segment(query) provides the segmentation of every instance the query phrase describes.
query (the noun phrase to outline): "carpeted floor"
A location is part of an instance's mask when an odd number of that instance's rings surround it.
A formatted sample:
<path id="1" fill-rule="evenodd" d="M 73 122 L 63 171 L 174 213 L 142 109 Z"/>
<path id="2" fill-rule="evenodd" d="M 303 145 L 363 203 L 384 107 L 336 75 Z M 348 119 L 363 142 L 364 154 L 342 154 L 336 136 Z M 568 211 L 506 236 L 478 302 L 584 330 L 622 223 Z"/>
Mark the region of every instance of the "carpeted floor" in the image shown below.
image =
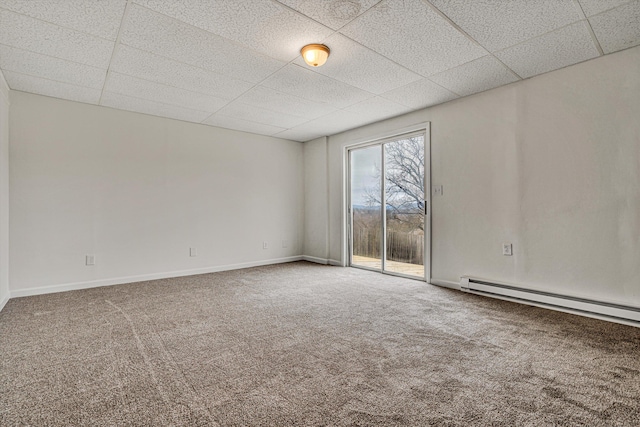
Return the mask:
<path id="1" fill-rule="evenodd" d="M 583 425 L 588 426 L 640 426 L 640 329 L 471 295 L 418 282 L 355 269 L 330 267 L 301 262 L 250 269 L 15 299 L 11 299 L 0 315 L 0 425 L 77 425 L 96 426 L 141 425 L 238 426 L 426 426 L 479 425 L 506 426 Z"/>

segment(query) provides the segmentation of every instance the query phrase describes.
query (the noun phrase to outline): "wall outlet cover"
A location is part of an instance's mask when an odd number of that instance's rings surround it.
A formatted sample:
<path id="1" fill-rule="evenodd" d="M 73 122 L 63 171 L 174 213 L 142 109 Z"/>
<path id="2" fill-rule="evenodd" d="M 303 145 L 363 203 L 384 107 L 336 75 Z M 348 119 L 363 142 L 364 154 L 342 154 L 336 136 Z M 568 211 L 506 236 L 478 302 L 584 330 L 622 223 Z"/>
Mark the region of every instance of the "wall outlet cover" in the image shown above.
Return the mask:
<path id="1" fill-rule="evenodd" d="M 85 261 L 87 266 L 91 266 L 95 265 L 95 255 L 86 255 L 86 257 Z"/>
<path id="2" fill-rule="evenodd" d="M 513 251 L 512 244 L 510 243 L 503 243 L 503 255 L 506 256 L 511 256 L 513 255 Z"/>

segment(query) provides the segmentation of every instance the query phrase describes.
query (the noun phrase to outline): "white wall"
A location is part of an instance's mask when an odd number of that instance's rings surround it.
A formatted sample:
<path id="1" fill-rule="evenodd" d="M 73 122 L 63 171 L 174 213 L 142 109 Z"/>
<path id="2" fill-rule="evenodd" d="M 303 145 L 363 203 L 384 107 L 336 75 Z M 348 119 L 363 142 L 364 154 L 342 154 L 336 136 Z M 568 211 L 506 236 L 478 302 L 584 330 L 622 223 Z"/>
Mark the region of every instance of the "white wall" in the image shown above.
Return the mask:
<path id="1" fill-rule="evenodd" d="M 330 207 L 329 228 L 331 242 L 330 257 L 344 261 L 344 148 L 356 141 L 426 121 L 431 121 L 432 183 L 444 185 L 444 196 L 432 197 L 432 278 L 457 284 L 461 275 L 470 275 L 512 283 L 527 288 L 640 307 L 640 119 L 640 46 L 510 85 L 330 137 L 328 158 Z M 504 257 L 501 251 L 502 242 L 514 243 L 514 257 Z"/>
<path id="2" fill-rule="evenodd" d="M 10 282 L 12 296 L 74 287 L 74 283 L 102 284 L 167 274 L 178 274 L 291 259 L 302 255 L 303 225 L 303 147 L 300 143 L 12 91 L 10 118 L 10 255 L 11 259 Z M 85 266 L 85 254 L 96 254 L 96 266 Z M 189 247 L 197 247 L 198 257 L 189 257 Z M 263 249 L 263 241 L 268 242 L 268 249 Z"/>
<path id="3" fill-rule="evenodd" d="M 0 311 L 8 300 L 9 296 L 9 162 L 9 90 L 1 70 L 0 73 Z"/>
<path id="4" fill-rule="evenodd" d="M 329 248 L 328 219 L 329 207 L 327 177 L 327 137 L 322 137 L 304 144 L 304 164 L 305 184 L 304 188 L 305 212 L 305 234 L 303 253 L 307 259 L 322 263 L 329 263 Z"/>

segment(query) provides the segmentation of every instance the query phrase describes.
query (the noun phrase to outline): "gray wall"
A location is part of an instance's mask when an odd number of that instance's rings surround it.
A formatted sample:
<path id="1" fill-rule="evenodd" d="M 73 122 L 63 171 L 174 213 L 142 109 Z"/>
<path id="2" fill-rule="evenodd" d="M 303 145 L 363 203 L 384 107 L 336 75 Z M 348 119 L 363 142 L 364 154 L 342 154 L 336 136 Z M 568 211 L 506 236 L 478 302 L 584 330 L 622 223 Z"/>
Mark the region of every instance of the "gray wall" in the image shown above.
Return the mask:
<path id="1" fill-rule="evenodd" d="M 294 259 L 302 254 L 303 232 L 303 145 L 295 142 L 12 91 L 10 121 L 10 215 L 11 260 L 10 281 L 12 296 L 78 287 L 144 279 L 167 275 L 178 275 Z M 85 266 L 85 254 L 96 254 L 96 266 Z M 198 257 L 189 257 L 189 247 L 197 247 Z"/>
<path id="2" fill-rule="evenodd" d="M 327 179 L 327 137 L 322 137 L 304 144 L 304 164 L 305 184 L 304 188 L 305 212 L 305 234 L 303 253 L 308 259 L 317 262 L 327 262 L 329 239 L 327 218 L 329 212 Z"/>
<path id="3" fill-rule="evenodd" d="M 0 310 L 9 298 L 9 161 L 9 89 L 0 70 Z"/>
<path id="4" fill-rule="evenodd" d="M 345 263 L 344 236 L 345 189 L 345 147 L 353 143 L 426 121 L 431 121 L 432 183 L 444 185 L 444 196 L 433 197 L 432 240 L 432 278 L 457 284 L 461 275 L 471 275 L 515 284 L 523 287 L 640 307 L 640 119 L 640 46 L 479 94 L 329 137 L 327 158 L 330 207 L 328 222 L 331 243 L 329 257 Z M 502 256 L 502 242 L 513 242 L 514 257 Z M 305 183 L 309 189 L 327 184 L 323 182 Z M 307 224 L 308 228 L 323 228 L 320 217 L 317 225 Z M 306 145 L 304 150 L 316 150 L 315 145 Z M 304 247 L 315 247 L 315 243 L 307 241 Z M 326 160 L 318 155 L 317 162 Z"/>

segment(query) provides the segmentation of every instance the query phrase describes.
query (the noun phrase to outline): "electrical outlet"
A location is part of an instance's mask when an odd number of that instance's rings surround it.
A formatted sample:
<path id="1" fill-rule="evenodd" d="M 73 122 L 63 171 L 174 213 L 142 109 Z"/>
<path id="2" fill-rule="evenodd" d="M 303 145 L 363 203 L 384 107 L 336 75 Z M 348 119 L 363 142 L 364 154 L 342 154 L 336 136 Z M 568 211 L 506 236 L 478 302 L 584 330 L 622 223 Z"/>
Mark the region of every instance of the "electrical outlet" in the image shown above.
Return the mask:
<path id="1" fill-rule="evenodd" d="M 268 244 L 265 240 L 265 242 L 263 242 L 263 249 L 268 249 Z"/>
<path id="2" fill-rule="evenodd" d="M 282 243 L 282 248 L 288 248 L 288 244 L 287 240 L 283 240 Z"/>
<path id="3" fill-rule="evenodd" d="M 443 186 L 441 185 L 435 185 L 433 188 L 433 194 L 436 196 L 442 196 L 443 194 Z"/>
<path id="4" fill-rule="evenodd" d="M 513 251 L 512 244 L 510 243 L 503 243 L 503 255 L 506 256 L 511 256 L 513 255 Z"/>
<path id="5" fill-rule="evenodd" d="M 86 266 L 91 266 L 95 265 L 95 255 L 86 255 Z"/>
<path id="6" fill-rule="evenodd" d="M 198 255 L 197 250 L 197 248 L 193 247 L 191 247 L 190 250 L 190 257 L 196 257 Z"/>

